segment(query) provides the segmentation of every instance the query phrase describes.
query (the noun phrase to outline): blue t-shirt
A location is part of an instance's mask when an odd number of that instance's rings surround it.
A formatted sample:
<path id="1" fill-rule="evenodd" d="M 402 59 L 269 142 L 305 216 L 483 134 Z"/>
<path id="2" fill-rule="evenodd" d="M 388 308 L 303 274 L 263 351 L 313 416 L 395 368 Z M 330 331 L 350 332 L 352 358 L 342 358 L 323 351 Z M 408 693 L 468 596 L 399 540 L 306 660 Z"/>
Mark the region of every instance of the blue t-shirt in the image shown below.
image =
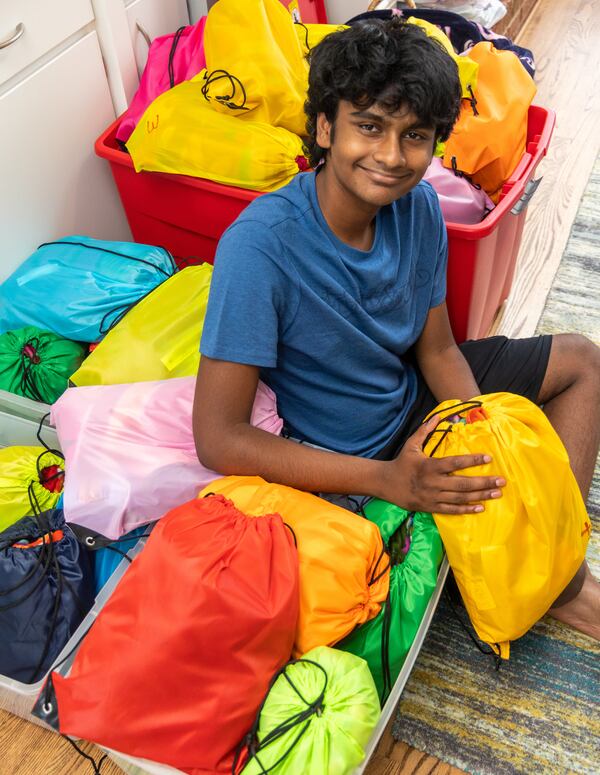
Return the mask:
<path id="1" fill-rule="evenodd" d="M 377 213 L 373 246 L 368 252 L 348 246 L 333 234 L 321 211 L 316 193 L 315 172 L 299 174 L 286 186 L 253 201 L 223 235 L 219 243 L 201 344 L 201 353 L 211 358 L 259 366 L 261 378 L 276 392 L 279 412 L 292 436 L 335 451 L 370 457 L 382 449 L 404 420 L 416 396 L 416 374 L 402 357 L 421 335 L 429 309 L 445 301 L 447 246 L 446 232 L 437 196 L 429 183 L 421 182 L 411 192 Z"/>

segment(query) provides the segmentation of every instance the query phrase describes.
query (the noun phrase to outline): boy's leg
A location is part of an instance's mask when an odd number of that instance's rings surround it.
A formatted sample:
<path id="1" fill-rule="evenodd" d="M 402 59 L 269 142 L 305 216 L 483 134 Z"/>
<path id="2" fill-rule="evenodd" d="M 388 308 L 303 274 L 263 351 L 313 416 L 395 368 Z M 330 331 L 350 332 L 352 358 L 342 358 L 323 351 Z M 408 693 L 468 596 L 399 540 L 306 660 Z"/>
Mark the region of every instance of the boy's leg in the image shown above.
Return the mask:
<path id="1" fill-rule="evenodd" d="M 560 437 L 569 455 L 571 466 L 584 498 L 588 497 L 600 444 L 600 349 L 585 337 L 573 334 L 563 334 L 553 336 L 548 366 L 538 397 L 538 403 L 543 404 L 545 413 Z M 600 640 L 600 583 L 593 577 L 585 561 L 575 578 L 548 612 L 554 617 Z"/>

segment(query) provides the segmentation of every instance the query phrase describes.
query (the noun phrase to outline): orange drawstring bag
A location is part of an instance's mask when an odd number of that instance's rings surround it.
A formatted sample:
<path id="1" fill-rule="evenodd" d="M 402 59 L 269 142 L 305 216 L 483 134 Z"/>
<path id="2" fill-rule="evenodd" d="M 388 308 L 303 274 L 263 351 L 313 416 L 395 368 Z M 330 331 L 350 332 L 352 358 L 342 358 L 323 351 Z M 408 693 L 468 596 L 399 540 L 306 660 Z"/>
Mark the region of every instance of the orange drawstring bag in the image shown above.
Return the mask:
<path id="1" fill-rule="evenodd" d="M 472 100 L 463 99 L 459 118 L 445 146 L 443 161 L 445 167 L 468 176 L 474 184 L 481 186 L 488 194 L 494 203 L 498 202 L 503 183 L 511 176 L 526 150 L 528 110 L 536 91 L 536 86 L 516 55 L 511 51 L 496 49 L 490 42 L 481 42 L 469 50 L 469 58 L 479 64 L 477 81 Z"/>
<path id="2" fill-rule="evenodd" d="M 200 498 L 209 493 L 222 494 L 246 514 L 257 516 L 273 513 L 280 514 L 285 523 L 291 527 L 296 537 L 300 570 L 300 610 L 294 648 L 295 656 L 300 656 L 319 645 L 331 646 L 347 635 L 357 626 L 376 616 L 387 597 L 389 586 L 389 558 L 385 551 L 379 530 L 375 524 L 311 494 L 282 485 L 268 483 L 259 477 L 231 476 L 214 481 L 200 493 Z"/>

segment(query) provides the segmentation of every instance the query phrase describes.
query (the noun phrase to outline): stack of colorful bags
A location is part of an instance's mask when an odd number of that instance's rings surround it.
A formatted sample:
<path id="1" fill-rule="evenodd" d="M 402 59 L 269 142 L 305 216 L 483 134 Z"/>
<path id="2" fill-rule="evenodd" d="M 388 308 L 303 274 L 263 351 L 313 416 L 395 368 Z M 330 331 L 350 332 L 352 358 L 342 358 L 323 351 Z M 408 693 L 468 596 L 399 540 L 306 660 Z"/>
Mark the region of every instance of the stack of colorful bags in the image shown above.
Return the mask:
<path id="1" fill-rule="evenodd" d="M 297 24 L 279 0 L 220 0 L 199 23 L 153 41 L 138 92 L 119 126 L 117 137 L 130 153 L 135 169 L 189 175 L 257 191 L 272 191 L 286 184 L 294 175 L 308 167 L 303 148 L 303 137 L 306 133 L 304 109 L 308 72 L 307 53 L 327 35 L 344 27 Z M 504 183 L 512 176 L 525 151 L 528 108 L 535 93 L 532 52 L 513 45 L 511 41 L 457 14 L 428 8 L 421 10 L 375 11 L 355 17 L 348 24 L 399 14 L 441 44 L 457 64 L 462 87 L 463 107 L 457 126 L 446 144 L 440 144 L 425 178 L 436 188 L 446 222 L 478 224 L 498 203 Z"/>

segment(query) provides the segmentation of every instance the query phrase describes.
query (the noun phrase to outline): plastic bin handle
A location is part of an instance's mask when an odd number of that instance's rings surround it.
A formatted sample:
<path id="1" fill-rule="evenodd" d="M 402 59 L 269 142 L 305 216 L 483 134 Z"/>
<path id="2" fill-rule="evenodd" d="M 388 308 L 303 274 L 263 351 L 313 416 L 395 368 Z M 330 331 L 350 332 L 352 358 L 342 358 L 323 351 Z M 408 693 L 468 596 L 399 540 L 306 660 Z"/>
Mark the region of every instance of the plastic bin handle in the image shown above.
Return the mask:
<path id="1" fill-rule="evenodd" d="M 519 215 L 525 207 L 527 207 L 542 180 L 542 176 L 536 179 L 532 179 L 525 185 L 524 192 L 511 210 L 511 214 L 515 215 Z"/>

